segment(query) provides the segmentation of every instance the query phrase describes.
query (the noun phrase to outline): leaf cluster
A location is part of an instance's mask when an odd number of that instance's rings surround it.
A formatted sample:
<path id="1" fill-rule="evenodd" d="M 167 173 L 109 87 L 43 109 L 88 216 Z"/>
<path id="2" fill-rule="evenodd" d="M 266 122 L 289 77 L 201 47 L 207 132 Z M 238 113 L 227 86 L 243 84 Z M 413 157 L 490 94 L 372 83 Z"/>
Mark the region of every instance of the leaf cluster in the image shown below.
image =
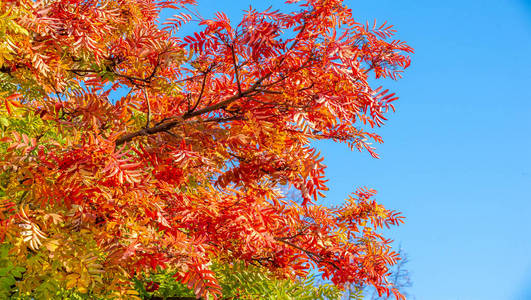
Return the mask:
<path id="1" fill-rule="evenodd" d="M 383 141 L 371 128 L 382 126 L 397 97 L 383 87 L 374 87 L 370 78 L 397 78 L 409 65 L 412 49 L 403 41 L 391 40 L 394 32 L 390 26 L 359 24 L 341 0 L 287 1 L 298 8 L 288 12 L 249 9 L 237 25 L 221 13 L 208 20 L 190 10 L 193 0 L 147 1 L 97 0 L 63 1 L 2 0 L 0 12 L 0 241 L 9 247 L 3 284 L 17 297 L 52 298 L 56 296 L 135 299 L 154 289 L 155 282 L 164 293 L 186 293 L 205 298 L 272 296 L 298 298 L 332 297 L 347 285 L 374 286 L 378 293 L 403 298 L 390 280 L 389 271 L 400 259 L 378 230 L 403 223 L 403 216 L 376 203 L 374 190 L 359 189 L 339 207 L 326 207 L 319 204 L 327 188 L 324 159 L 311 141 L 332 140 L 378 157 L 372 144 Z M 201 31 L 181 39 L 175 34 L 184 23 L 197 20 Z M 317 288 L 308 280 L 311 270 L 317 270 L 334 285 Z M 159 26 L 160 11 L 172 8 L 178 13 Z M 302 201 L 293 201 L 282 190 L 283 186 L 298 192 Z M 160 269 L 169 269 L 168 273 L 156 274 Z"/>

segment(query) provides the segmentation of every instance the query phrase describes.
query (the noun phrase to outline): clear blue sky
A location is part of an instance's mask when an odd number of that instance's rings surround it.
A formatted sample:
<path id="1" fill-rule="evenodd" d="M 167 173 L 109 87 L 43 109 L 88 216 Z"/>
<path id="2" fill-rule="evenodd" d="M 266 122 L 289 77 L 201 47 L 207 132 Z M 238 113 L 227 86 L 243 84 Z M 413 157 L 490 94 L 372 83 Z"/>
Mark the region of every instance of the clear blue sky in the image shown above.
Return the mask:
<path id="1" fill-rule="evenodd" d="M 359 185 L 379 189 L 378 201 L 390 208 L 402 211 L 407 218 L 406 224 L 388 232 L 410 255 L 408 267 L 411 272 L 414 286 L 408 291 L 418 300 L 529 300 L 531 294 L 531 1 L 515 0 L 422 1 L 418 0 L 348 0 L 348 4 L 360 21 L 371 20 L 388 21 L 398 29 L 398 38 L 408 41 L 416 50 L 411 67 L 400 82 L 386 84 L 402 97 L 396 105 L 397 111 L 381 131 L 386 143 L 379 147 L 380 160 L 371 159 L 367 153 L 350 152 L 344 145 L 319 144 L 327 163 L 331 190 L 328 194 L 327 203 L 338 204 Z M 199 11 L 208 18 L 216 11 L 222 11 L 235 20 L 250 4 L 261 9 L 270 5 L 281 8 L 282 1 L 199 1 Z"/>

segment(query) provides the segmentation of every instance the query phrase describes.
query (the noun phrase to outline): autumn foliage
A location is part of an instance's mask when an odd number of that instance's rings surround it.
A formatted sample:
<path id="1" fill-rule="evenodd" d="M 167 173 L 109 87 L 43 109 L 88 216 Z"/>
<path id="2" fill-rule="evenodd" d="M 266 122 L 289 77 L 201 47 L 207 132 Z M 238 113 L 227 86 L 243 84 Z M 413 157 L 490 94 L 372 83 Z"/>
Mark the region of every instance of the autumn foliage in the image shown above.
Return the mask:
<path id="1" fill-rule="evenodd" d="M 374 285 L 380 293 L 400 295 L 386 279 L 389 268 L 400 259 L 376 229 L 401 223 L 402 216 L 374 202 L 372 189 L 359 189 L 338 208 L 318 205 L 326 187 L 324 160 L 310 142 L 329 139 L 378 157 L 371 143 L 383 142 L 370 128 L 381 126 L 397 97 L 385 89 L 369 85 L 369 77 L 396 79 L 409 64 L 410 47 L 403 42 L 391 39 L 394 31 L 390 25 L 359 24 L 340 0 L 287 1 L 293 12 L 247 10 L 240 22 L 235 24 L 222 13 L 209 20 L 194 13 L 194 0 L 157 1 L 153 0 L 73 0 L 59 1 L 1 0 L 0 17 L 0 238 L 9 250 L 4 253 L 13 264 L 9 283 L 23 293 L 58 288 L 101 297 L 133 298 L 137 295 L 131 282 L 157 269 L 167 268 L 175 271 L 174 279 L 193 289 L 198 297 L 221 297 L 221 288 L 211 263 L 230 264 L 234 261 L 263 267 L 279 278 L 304 278 L 313 267 L 339 287 L 349 284 Z M 180 38 L 179 29 L 185 22 L 199 22 L 202 31 Z M 172 8 L 175 16 L 163 21 L 158 18 L 163 8 Z M 298 191 L 301 200 L 286 197 L 286 190 Z"/>

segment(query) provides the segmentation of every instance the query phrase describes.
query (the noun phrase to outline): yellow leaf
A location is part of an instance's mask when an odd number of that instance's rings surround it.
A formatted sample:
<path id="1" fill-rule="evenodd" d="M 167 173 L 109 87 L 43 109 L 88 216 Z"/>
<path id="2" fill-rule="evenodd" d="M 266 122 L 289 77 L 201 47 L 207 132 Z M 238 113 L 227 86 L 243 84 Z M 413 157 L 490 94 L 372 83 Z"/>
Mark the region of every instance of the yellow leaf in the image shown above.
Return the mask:
<path id="1" fill-rule="evenodd" d="M 70 289 L 76 286 L 77 285 L 77 281 L 79 277 L 79 275 L 77 274 L 70 274 L 66 276 L 66 288 L 69 289 Z"/>
<path id="2" fill-rule="evenodd" d="M 88 287 L 88 286 L 90 283 L 90 278 L 88 273 L 87 272 L 83 272 L 82 271 L 81 276 L 78 282 L 78 285 L 84 287 Z"/>
<path id="3" fill-rule="evenodd" d="M 133 295 L 138 295 L 138 292 L 135 290 L 128 290 L 127 289 L 126 294 Z"/>
<path id="4" fill-rule="evenodd" d="M 59 246 L 59 242 L 56 240 L 48 240 L 48 241 L 44 243 L 44 245 L 50 252 L 54 252 Z"/>

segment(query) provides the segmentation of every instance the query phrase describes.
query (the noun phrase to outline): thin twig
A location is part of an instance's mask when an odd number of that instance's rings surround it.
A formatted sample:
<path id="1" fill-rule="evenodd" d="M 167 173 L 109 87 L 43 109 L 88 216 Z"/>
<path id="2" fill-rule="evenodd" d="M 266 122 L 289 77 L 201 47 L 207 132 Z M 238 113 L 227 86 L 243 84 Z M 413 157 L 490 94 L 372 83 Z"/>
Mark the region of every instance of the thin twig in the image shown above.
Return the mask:
<path id="1" fill-rule="evenodd" d="M 145 88 L 142 89 L 146 102 L 147 102 L 147 117 L 146 124 L 145 128 L 149 128 L 150 125 L 151 109 L 150 101 Z"/>
<path id="2" fill-rule="evenodd" d="M 234 45 L 229 46 L 231 49 L 232 56 L 234 68 L 235 76 L 234 74 L 237 84 L 237 86 L 239 94 L 241 95 L 242 91 L 241 88 L 241 84 L 239 79 L 238 64 L 237 66 L 236 56 L 235 52 Z"/>
<path id="3" fill-rule="evenodd" d="M 204 77 L 203 79 L 201 88 L 200 93 L 196 102 L 192 108 L 187 111 L 189 112 L 193 112 L 198 106 L 203 96 L 205 88 L 207 78 L 209 71 L 208 71 L 204 73 Z"/>

